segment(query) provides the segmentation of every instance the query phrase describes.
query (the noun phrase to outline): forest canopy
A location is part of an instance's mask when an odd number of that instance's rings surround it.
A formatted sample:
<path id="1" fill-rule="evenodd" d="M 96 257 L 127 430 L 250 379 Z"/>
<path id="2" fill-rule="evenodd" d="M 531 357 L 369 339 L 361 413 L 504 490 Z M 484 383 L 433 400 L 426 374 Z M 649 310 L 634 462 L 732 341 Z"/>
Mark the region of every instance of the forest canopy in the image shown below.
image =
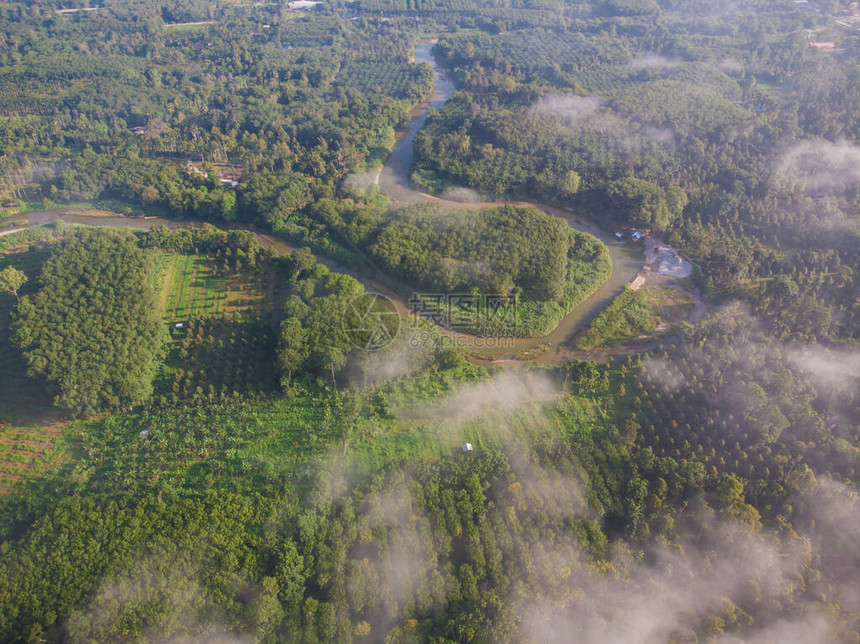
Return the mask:
<path id="1" fill-rule="evenodd" d="M 557 299 L 562 296 L 565 282 L 570 238 L 566 222 L 535 209 L 509 206 L 482 210 L 465 215 L 461 212 L 445 212 L 433 207 L 418 206 L 398 211 L 382 228 L 370 249 L 374 257 L 393 273 L 404 275 L 411 283 L 445 292 L 467 291 L 476 287 L 483 292 L 507 295 L 514 288 L 531 298 L 541 300 Z"/>
<path id="2" fill-rule="evenodd" d="M 117 232 L 79 230 L 66 237 L 45 264 L 39 277 L 40 288 L 35 294 L 23 297 L 18 306 L 14 328 L 16 344 L 25 352 L 30 375 L 42 375 L 56 392 L 56 404 L 80 415 L 142 402 L 152 393 L 152 381 L 162 355 L 166 333 L 158 318 L 153 258 L 139 248 L 133 236 Z"/>
<path id="3" fill-rule="evenodd" d="M 0 641 L 386 642 L 674 642 L 679 643 L 860 642 L 860 397 L 860 237 L 860 66 L 860 21 L 849 0 L 605 0 L 558 2 L 479 0 L 328 0 L 305 12 L 292 3 L 209 0 L 21 0 L 0 5 L 0 271 L 0 333 Z M 517 319 L 478 319 L 467 332 L 487 337 L 543 335 L 607 279 L 611 255 L 622 269 L 643 264 L 630 230 L 652 229 L 645 244 L 671 244 L 695 269 L 683 282 L 646 269 L 642 286 L 609 301 L 572 348 L 556 335 L 502 349 L 472 341 L 467 350 L 424 320 L 398 316 L 361 285 L 380 281 L 399 296 L 457 290 L 478 303 L 482 293 L 510 293 Z M 382 164 L 416 106 L 450 91 L 416 134 L 411 189 L 464 200 L 455 213 L 388 203 Z M 108 210 L 175 221 L 136 235 L 69 231 L 68 226 L 14 228 L 57 216 L 56 208 Z M 489 198 L 540 201 L 622 236 L 606 245 L 537 210 L 472 208 Z M 59 424 L 42 379 L 69 409 L 95 417 Z M 425 58 L 430 39 L 451 83 L 436 84 Z M 10 317 L 22 298 L 15 329 L 27 359 L 10 343 Z M 667 296 L 674 286 L 695 295 L 695 304 Z M 170 328 L 169 352 L 159 350 L 163 327 Z M 165 286 L 153 302 L 162 267 Z"/>

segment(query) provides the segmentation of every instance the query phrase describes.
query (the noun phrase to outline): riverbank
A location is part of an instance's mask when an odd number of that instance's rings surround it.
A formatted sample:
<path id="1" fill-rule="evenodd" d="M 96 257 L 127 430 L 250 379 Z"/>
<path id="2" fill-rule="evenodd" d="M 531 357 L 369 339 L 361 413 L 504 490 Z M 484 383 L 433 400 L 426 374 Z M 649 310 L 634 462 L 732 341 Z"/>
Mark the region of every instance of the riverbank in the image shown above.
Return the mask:
<path id="1" fill-rule="evenodd" d="M 610 277 L 603 285 L 561 319 L 557 327 L 547 335 L 530 338 L 506 338 L 491 350 L 475 347 L 476 343 L 467 336 L 453 335 L 483 357 L 493 356 L 501 360 L 524 357 L 544 362 L 562 362 L 561 352 L 566 342 L 581 331 L 616 297 L 634 280 L 644 264 L 640 248 L 620 241 L 596 224 L 567 210 L 541 203 L 518 201 L 457 201 L 431 195 L 413 188 L 410 184 L 409 175 L 414 155 L 414 140 L 417 133 L 426 122 L 430 109 L 441 108 L 454 93 L 455 87 L 453 80 L 446 71 L 437 64 L 432 54 L 432 42 L 426 41 L 416 46 L 415 63 L 429 63 L 434 71 L 434 91 L 432 99 L 413 115 L 398 139 L 391 154 L 377 177 L 377 182 L 382 192 L 397 202 L 408 204 L 434 202 L 450 209 L 469 210 L 508 205 L 537 208 L 549 214 L 563 218 L 571 228 L 596 237 L 607 247 L 612 265 Z"/>
<path id="2" fill-rule="evenodd" d="M 413 189 L 409 184 L 409 175 L 414 149 L 414 137 L 426 121 L 429 109 L 441 107 L 455 91 L 453 80 L 437 65 L 431 54 L 432 42 L 423 42 L 416 47 L 416 62 L 427 62 L 433 67 L 435 81 L 432 99 L 419 108 L 407 125 L 376 179 L 381 190 L 395 201 L 403 203 L 436 202 L 447 208 L 465 210 L 511 205 L 537 208 L 549 214 L 563 218 L 574 230 L 594 236 L 606 246 L 612 264 L 610 277 L 604 284 L 564 316 L 553 331 L 543 336 L 527 338 L 491 338 L 469 335 L 437 327 L 439 333 L 454 346 L 462 348 L 484 360 L 535 360 L 546 363 L 562 362 L 569 358 L 568 342 L 583 330 L 629 285 L 641 274 L 644 264 L 641 247 L 619 240 L 595 223 L 568 210 L 546 204 L 520 201 L 464 202 L 436 197 Z M 127 217 L 106 211 L 77 208 L 67 208 L 49 211 L 20 213 L 24 225 L 0 234 L 7 234 L 60 219 L 69 223 L 93 226 L 111 226 L 144 229 L 160 226 L 174 227 L 200 225 L 204 222 L 170 220 L 158 217 Z M 362 283 L 368 291 L 385 296 L 399 315 L 405 318 L 416 314 L 406 298 L 389 285 L 325 257 L 318 257 L 318 261 L 331 270 L 352 276 Z M 239 229 L 253 231 L 261 245 L 281 253 L 289 253 L 296 249 L 294 245 L 283 239 L 245 224 L 220 225 L 224 230 Z M 695 314 L 701 318 L 703 304 L 699 298 Z"/>

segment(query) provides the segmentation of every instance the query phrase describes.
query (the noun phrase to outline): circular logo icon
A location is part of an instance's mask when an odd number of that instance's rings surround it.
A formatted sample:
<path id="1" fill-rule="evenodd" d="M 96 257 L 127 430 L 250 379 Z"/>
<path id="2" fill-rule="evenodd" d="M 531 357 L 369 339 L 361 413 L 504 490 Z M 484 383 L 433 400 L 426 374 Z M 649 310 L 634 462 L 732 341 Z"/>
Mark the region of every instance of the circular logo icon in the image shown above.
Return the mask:
<path id="1" fill-rule="evenodd" d="M 347 306 L 342 317 L 342 327 L 348 339 L 355 347 L 366 350 L 378 350 L 390 344 L 397 335 L 400 325 L 400 317 L 393 302 L 383 295 L 375 293 L 366 293 L 351 301 Z"/>

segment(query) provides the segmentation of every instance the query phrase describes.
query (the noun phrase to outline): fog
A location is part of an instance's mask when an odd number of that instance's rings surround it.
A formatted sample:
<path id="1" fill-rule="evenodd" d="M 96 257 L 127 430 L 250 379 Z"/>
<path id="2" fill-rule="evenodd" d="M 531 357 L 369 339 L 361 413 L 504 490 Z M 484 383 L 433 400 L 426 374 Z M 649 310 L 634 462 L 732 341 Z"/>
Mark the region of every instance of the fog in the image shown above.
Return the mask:
<path id="1" fill-rule="evenodd" d="M 815 139 L 797 143 L 787 148 L 778 159 L 777 175 L 781 180 L 791 182 L 801 190 L 808 193 L 835 193 L 860 184 L 860 147 L 844 140 L 832 142 L 821 139 Z"/>
<path id="2" fill-rule="evenodd" d="M 523 601 L 519 609 L 523 620 L 521 641 L 557 643 L 575 641 L 583 644 L 622 643 L 662 643 L 674 638 L 678 641 L 690 641 L 693 631 L 711 613 L 719 614 L 733 610 L 732 606 L 749 592 L 750 584 L 755 583 L 766 598 L 778 599 L 788 594 L 795 584 L 794 577 L 802 565 L 805 553 L 799 548 L 787 548 L 778 541 L 721 521 L 710 516 L 706 526 L 690 526 L 691 530 L 705 528 L 709 533 L 707 538 L 671 547 L 657 546 L 647 550 L 645 559 L 639 561 L 624 547 L 617 549 L 610 572 L 597 572 L 587 567 L 574 576 L 578 600 L 571 605 L 559 605 L 552 596 Z M 816 637 L 805 642 L 820 642 L 829 625 L 815 612 L 810 618 L 802 620 L 803 628 Z M 766 616 L 759 615 L 757 619 L 766 622 Z"/>
<path id="3" fill-rule="evenodd" d="M 668 57 L 655 53 L 645 53 L 634 59 L 629 63 L 629 67 L 633 69 L 674 69 L 685 63 L 682 60 Z"/>
<path id="4" fill-rule="evenodd" d="M 432 404 L 405 408 L 398 411 L 398 417 L 406 419 L 455 420 L 463 421 L 473 419 L 484 414 L 507 414 L 523 407 L 536 403 L 549 403 L 555 400 L 559 394 L 557 387 L 547 375 L 538 371 L 514 370 L 506 370 L 483 381 L 459 385 L 446 399 Z"/>
<path id="5" fill-rule="evenodd" d="M 70 642 L 107 641 L 122 634 L 124 622 L 137 621 L 135 613 L 146 614 L 156 605 L 159 610 L 158 624 L 153 624 L 142 635 L 144 641 L 166 644 L 190 644 L 194 642 L 209 644 L 251 644 L 255 638 L 234 634 L 227 625 L 228 617 L 221 615 L 211 600 L 206 596 L 204 578 L 210 563 L 201 561 L 192 553 L 161 552 L 157 547 L 155 552 L 148 554 L 141 553 L 139 558 L 130 568 L 133 573 L 108 575 L 102 582 L 94 597 L 83 610 L 74 612 L 67 621 L 66 632 Z M 192 638 L 178 633 L 195 633 Z"/>
<path id="6" fill-rule="evenodd" d="M 447 187 L 442 195 L 443 199 L 467 203 L 476 203 L 482 201 L 481 196 L 473 189 L 462 187 Z"/>
<path id="7" fill-rule="evenodd" d="M 529 108 L 529 115 L 533 118 L 552 118 L 570 134 L 583 130 L 609 136 L 622 149 L 628 151 L 637 151 L 648 143 L 664 147 L 675 148 L 676 132 L 666 125 L 642 124 L 625 120 L 610 109 L 605 98 L 596 95 L 582 96 L 555 94 L 541 98 Z"/>
<path id="8" fill-rule="evenodd" d="M 731 521 L 695 499 L 675 518 L 680 537 L 677 543 L 616 541 L 607 563 L 596 567 L 575 545 L 538 540 L 530 543 L 529 558 L 506 600 L 518 618 L 517 642 L 576 642 L 581 644 L 693 642 L 697 632 L 715 620 L 750 629 L 745 636 L 721 635 L 719 644 L 812 643 L 831 641 L 834 626 L 817 601 L 802 599 L 804 567 L 815 557 L 842 562 L 860 549 L 860 518 L 856 493 L 839 482 L 822 479 L 795 493 L 798 535 L 776 534 L 767 529 L 757 531 Z M 539 372 L 504 371 L 485 381 L 460 385 L 443 399 L 431 405 L 399 411 L 399 418 L 445 421 L 452 434 L 467 426 L 480 429 L 490 440 L 498 438 L 516 479 L 510 488 L 489 493 L 501 513 L 506 507 L 517 508 L 520 522 L 531 515 L 557 521 L 600 517 L 587 503 L 588 478 L 582 470 L 563 473 L 536 460 L 531 450 L 536 437 L 552 435 L 557 429 L 542 405 L 561 396 L 556 384 Z M 441 610 L 451 591 L 443 581 L 453 572 L 434 557 L 430 525 L 411 495 L 410 486 L 418 484 L 409 473 L 400 473 L 368 500 L 359 521 L 370 530 L 384 525 L 391 537 L 379 563 L 383 618 L 373 624 L 373 633 L 383 633 L 394 625 L 412 588 L 433 586 L 434 610 Z M 846 575 L 835 593 L 849 610 L 860 610 L 860 591 L 853 575 Z M 646 367 L 653 377 L 664 378 L 675 389 L 682 387 L 665 361 L 651 360 Z M 826 377 L 842 377 L 855 368 L 853 357 L 845 365 L 821 370 Z M 738 405 L 745 392 L 729 391 L 714 405 Z M 755 595 L 760 611 L 750 616 L 738 607 Z M 744 342 L 759 342 L 753 330 L 743 336 Z M 539 593 L 524 592 L 526 585 L 545 589 Z M 359 547 L 354 557 L 375 556 Z M 804 362 L 809 369 L 817 366 L 818 357 Z M 794 607 L 786 613 L 786 601 Z"/>
<path id="9" fill-rule="evenodd" d="M 378 177 L 378 172 L 366 172 L 348 175 L 344 180 L 343 185 L 348 191 L 356 195 L 365 195 L 377 187 Z"/>

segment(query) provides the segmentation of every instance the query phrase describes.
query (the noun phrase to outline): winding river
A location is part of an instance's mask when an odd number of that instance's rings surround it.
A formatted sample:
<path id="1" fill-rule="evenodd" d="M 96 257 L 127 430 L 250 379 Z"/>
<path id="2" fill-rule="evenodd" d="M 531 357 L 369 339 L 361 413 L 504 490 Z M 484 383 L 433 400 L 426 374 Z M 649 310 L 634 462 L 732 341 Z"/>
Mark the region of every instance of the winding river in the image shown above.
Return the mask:
<path id="1" fill-rule="evenodd" d="M 473 337 L 460 334 L 449 334 L 460 339 L 459 343 L 469 345 L 477 353 L 486 355 L 491 354 L 498 358 L 510 358 L 523 353 L 546 362 L 557 358 L 558 349 L 573 335 L 579 332 L 633 280 L 643 265 L 641 248 L 618 240 L 602 228 L 565 210 L 540 203 L 514 202 L 460 202 L 437 197 L 412 189 L 408 180 L 414 153 L 414 137 L 427 120 L 429 110 L 442 107 L 455 91 L 454 82 L 436 62 L 432 54 L 433 42 L 423 42 L 416 47 L 415 62 L 430 64 L 434 72 L 434 92 L 430 101 L 414 114 L 397 141 L 378 178 L 380 189 L 394 200 L 404 203 L 436 202 L 453 209 L 471 209 L 508 204 L 536 207 L 550 214 L 564 218 L 572 228 L 599 238 L 607 247 L 612 261 L 612 272 L 608 281 L 597 291 L 567 315 L 553 332 L 543 337 L 510 339 L 503 347 L 480 347 Z"/>
<path id="2" fill-rule="evenodd" d="M 497 359 L 513 359 L 524 356 L 544 362 L 555 362 L 562 359 L 565 341 L 580 331 L 632 281 L 643 264 L 641 248 L 619 241 L 600 227 L 565 210 L 539 203 L 515 202 L 460 202 L 436 197 L 413 189 L 409 183 L 409 173 L 413 157 L 415 136 L 427 120 L 429 109 L 442 107 L 455 91 L 453 80 L 437 64 L 431 53 L 433 44 L 425 41 L 416 47 L 416 62 L 427 62 L 432 66 L 435 78 L 434 93 L 430 101 L 417 109 L 398 139 L 378 178 L 380 189 L 395 201 L 403 203 L 436 202 L 453 209 L 471 209 L 508 204 L 537 207 L 550 214 L 564 218 L 572 228 L 599 238 L 608 248 L 612 262 L 612 275 L 603 286 L 567 315 L 553 332 L 545 336 L 532 338 L 505 338 L 495 342 L 442 329 L 444 335 L 478 356 Z M 61 219 L 65 222 L 93 226 L 107 226 L 146 229 L 163 225 L 169 227 L 188 225 L 187 221 L 168 220 L 156 217 L 130 218 L 106 212 L 66 210 L 26 213 L 27 226 L 46 224 Z M 370 291 L 379 293 L 389 298 L 400 315 L 412 315 L 411 307 L 403 297 L 385 284 L 324 258 L 317 259 L 332 270 L 353 275 Z M 282 253 L 291 252 L 295 247 L 283 240 L 254 230 L 260 245 Z M 236 224 L 233 229 L 254 229 L 247 226 Z"/>

